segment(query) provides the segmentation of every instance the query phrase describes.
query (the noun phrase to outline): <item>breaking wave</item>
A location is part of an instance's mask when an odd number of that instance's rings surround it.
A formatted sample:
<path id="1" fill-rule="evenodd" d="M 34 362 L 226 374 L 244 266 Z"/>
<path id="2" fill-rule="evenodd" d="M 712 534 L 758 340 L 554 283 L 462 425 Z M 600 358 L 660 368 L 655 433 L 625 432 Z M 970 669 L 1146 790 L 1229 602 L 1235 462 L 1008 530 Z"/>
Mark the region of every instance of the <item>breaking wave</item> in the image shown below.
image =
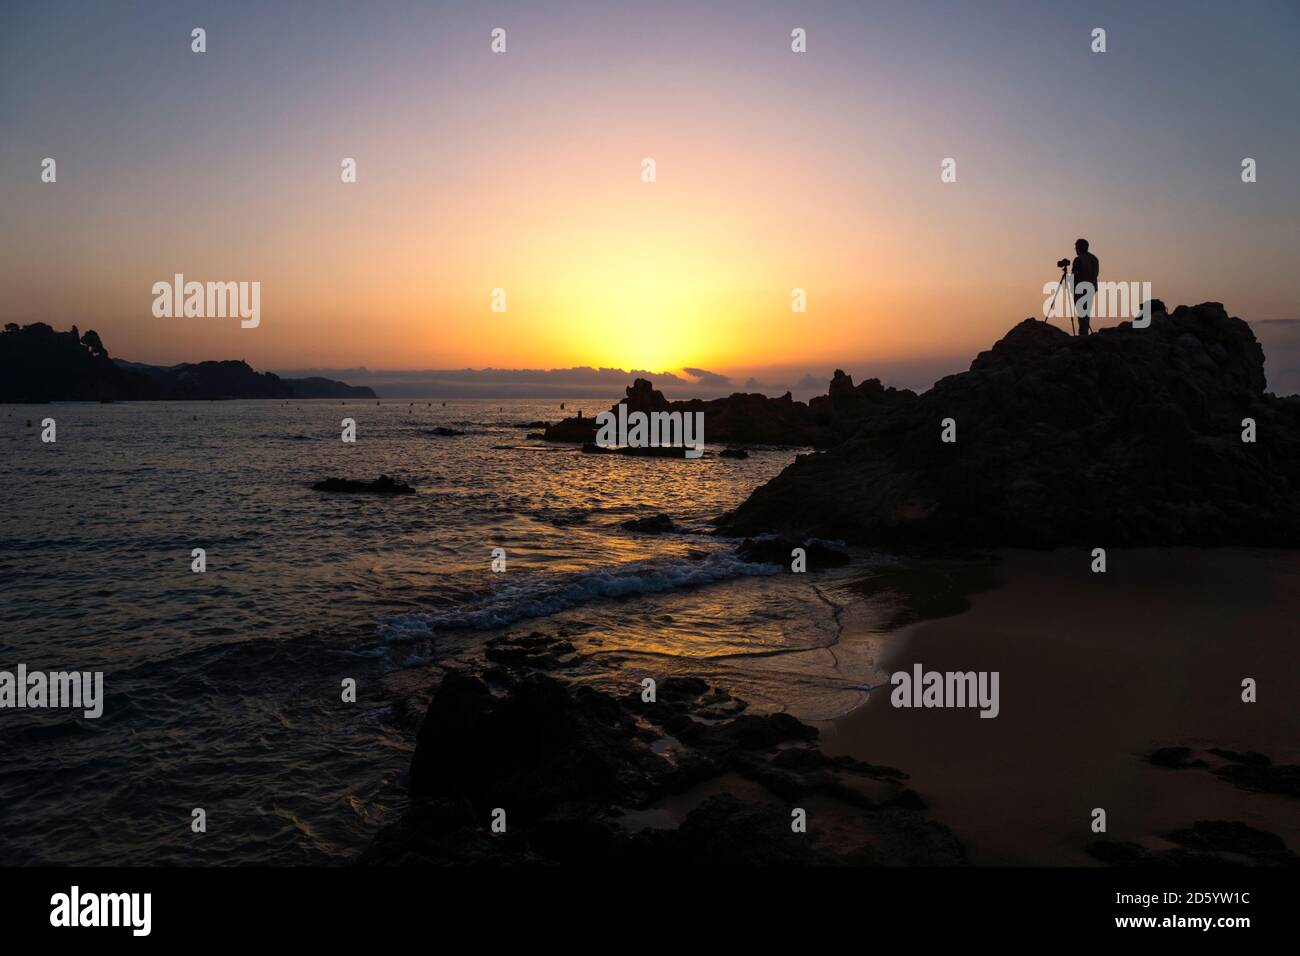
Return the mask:
<path id="1" fill-rule="evenodd" d="M 522 582 L 508 582 L 477 606 L 430 612 L 416 612 L 388 616 L 381 622 L 384 640 L 395 643 L 429 639 L 436 631 L 466 629 L 483 630 L 501 627 L 529 618 L 543 617 L 591 602 L 695 587 L 744 576 L 761 576 L 781 573 L 778 565 L 749 563 L 729 553 L 715 552 L 697 560 L 669 559 L 650 559 L 617 566 L 562 574 L 533 575 Z"/>

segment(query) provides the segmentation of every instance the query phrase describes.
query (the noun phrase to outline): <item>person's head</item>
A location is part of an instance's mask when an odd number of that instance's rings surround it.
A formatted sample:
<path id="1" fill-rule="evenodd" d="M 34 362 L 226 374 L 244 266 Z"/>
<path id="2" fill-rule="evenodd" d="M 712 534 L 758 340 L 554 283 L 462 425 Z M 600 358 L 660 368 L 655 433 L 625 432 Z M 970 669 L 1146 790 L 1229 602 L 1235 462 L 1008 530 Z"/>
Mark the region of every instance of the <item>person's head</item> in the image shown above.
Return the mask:
<path id="1" fill-rule="evenodd" d="M 1081 254 L 1086 253 L 1089 248 L 1089 244 L 1087 240 L 1082 238 L 1076 240 L 1075 245 L 1076 253 Z"/>

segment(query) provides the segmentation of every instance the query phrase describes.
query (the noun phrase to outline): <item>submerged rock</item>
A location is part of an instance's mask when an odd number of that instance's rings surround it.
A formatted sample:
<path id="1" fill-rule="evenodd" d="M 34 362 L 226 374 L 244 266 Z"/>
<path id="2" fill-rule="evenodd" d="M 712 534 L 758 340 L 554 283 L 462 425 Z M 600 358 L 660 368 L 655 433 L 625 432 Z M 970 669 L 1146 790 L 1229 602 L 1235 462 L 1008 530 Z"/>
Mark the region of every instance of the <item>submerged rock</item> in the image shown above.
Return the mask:
<path id="1" fill-rule="evenodd" d="M 415 489 L 386 475 L 382 475 L 374 481 L 334 478 L 323 480 L 312 485 L 312 489 L 318 491 L 341 493 L 402 494 L 413 494 Z"/>
<path id="2" fill-rule="evenodd" d="M 864 417 L 857 435 L 827 452 L 801 457 L 719 522 L 723 533 L 746 535 L 772 531 L 887 546 L 1238 545 L 1300 545 L 1300 397 L 1278 398 L 1264 392 L 1263 352 L 1246 322 L 1229 316 L 1218 302 L 1154 313 L 1150 328 L 1136 329 L 1127 323 L 1078 339 L 1041 320 L 1025 320 L 973 362 L 969 371 L 944 378 L 914 401 L 884 405 Z M 1254 420 L 1255 442 L 1243 441 L 1244 419 Z"/>
<path id="3" fill-rule="evenodd" d="M 675 526 L 671 518 L 663 514 L 656 515 L 624 521 L 621 526 L 627 530 L 649 534 L 671 533 L 675 530 Z"/>
<path id="4" fill-rule="evenodd" d="M 583 453 L 594 454 L 614 454 L 635 457 L 646 457 L 680 459 L 686 459 L 685 448 L 681 447 L 662 446 L 622 447 L 605 447 L 592 442 L 585 442 L 581 449 Z"/>

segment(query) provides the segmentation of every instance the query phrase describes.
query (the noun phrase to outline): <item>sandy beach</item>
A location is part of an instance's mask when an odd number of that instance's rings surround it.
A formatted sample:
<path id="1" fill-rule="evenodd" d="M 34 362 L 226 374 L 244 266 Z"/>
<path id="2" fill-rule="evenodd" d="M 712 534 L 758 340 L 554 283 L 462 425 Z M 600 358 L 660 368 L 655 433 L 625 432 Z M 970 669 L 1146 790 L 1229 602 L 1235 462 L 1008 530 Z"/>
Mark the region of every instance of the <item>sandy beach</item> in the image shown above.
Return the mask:
<path id="1" fill-rule="evenodd" d="M 1109 552 L 1107 573 L 1093 574 L 1084 550 L 1004 551 L 993 570 L 997 588 L 973 595 L 970 611 L 908 626 L 885 662 L 888 670 L 910 670 L 918 661 L 929 671 L 1000 671 L 1000 716 L 982 720 L 975 709 L 904 709 L 891 706 L 889 688 L 873 693 L 861 708 L 821 727 L 823 751 L 903 768 L 936 817 L 953 829 L 976 864 L 1088 865 L 1098 862 L 1083 848 L 1095 839 L 1134 841 L 1158 852 L 1174 846 L 1159 835 L 1204 820 L 1235 820 L 1280 836 L 1292 851 L 1300 850 L 1300 819 L 1294 797 L 1243 790 L 1211 772 L 1227 761 L 1204 752 L 1210 748 L 1263 753 L 1276 765 L 1300 760 L 1295 700 L 1300 686 L 1300 554 L 1285 551 L 1153 549 Z M 1147 756 L 1159 747 L 1191 747 L 1208 767 L 1173 769 L 1152 765 Z M 1241 681 L 1250 676 L 1258 682 L 1258 702 L 1242 702 Z M 1107 811 L 1107 833 L 1099 836 L 1089 828 L 1096 807 Z"/>

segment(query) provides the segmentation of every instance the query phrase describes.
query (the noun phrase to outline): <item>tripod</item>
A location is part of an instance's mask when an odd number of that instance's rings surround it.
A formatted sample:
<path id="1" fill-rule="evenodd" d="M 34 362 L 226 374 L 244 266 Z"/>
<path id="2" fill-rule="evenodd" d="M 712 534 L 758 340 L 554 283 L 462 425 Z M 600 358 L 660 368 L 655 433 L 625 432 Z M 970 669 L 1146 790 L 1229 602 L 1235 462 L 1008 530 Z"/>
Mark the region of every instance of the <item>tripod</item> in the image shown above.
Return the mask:
<path id="1" fill-rule="evenodd" d="M 1067 278 L 1068 266 L 1062 268 L 1062 274 L 1056 290 L 1051 300 L 1051 304 L 1048 310 L 1048 317 L 1054 309 L 1057 297 L 1062 289 Z M 1070 316 L 1071 330 L 1072 334 L 1076 334 L 1073 312 L 1069 312 Z M 1046 316 L 1044 321 L 1047 321 Z"/>

